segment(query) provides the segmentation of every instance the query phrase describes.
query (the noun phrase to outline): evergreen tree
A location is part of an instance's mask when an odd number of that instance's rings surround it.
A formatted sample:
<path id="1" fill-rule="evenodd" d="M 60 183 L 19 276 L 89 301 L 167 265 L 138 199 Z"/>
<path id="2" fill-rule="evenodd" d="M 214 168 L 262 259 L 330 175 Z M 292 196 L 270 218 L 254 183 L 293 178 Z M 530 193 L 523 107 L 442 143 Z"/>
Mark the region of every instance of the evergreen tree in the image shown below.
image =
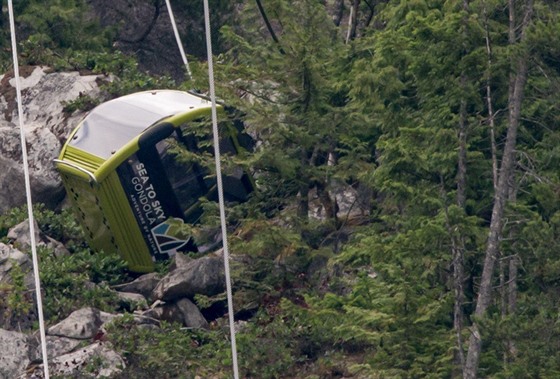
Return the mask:
<path id="1" fill-rule="evenodd" d="M 236 299 L 258 298 L 263 305 L 250 326 L 260 342 L 273 337 L 283 358 L 276 368 L 266 371 L 269 377 L 282 377 L 293 358 L 304 364 L 336 356 L 348 373 L 366 377 L 557 377 L 560 372 L 557 317 L 559 311 L 560 261 L 556 253 L 560 244 L 559 105 L 560 89 L 560 4 L 545 0 L 285 1 L 214 2 L 219 14 L 213 25 L 228 23 L 218 40 L 225 52 L 217 58 L 218 95 L 235 107 L 258 142 L 254 155 L 235 157 L 254 170 L 258 190 L 249 204 L 229 217 L 241 222 L 232 249 L 259 257 L 242 269 Z M 51 63 L 54 57 L 74 57 L 82 51 L 103 51 L 111 38 L 85 17 L 86 1 L 23 1 L 16 3 L 28 63 Z M 340 217 L 332 189 L 345 185 L 368 187 L 373 197 L 370 217 L 350 226 Z M 305 281 L 307 264 L 318 256 L 331 258 L 317 282 Z M 308 208 L 312 195 L 322 203 L 324 220 L 314 221 Z M 199 74 L 203 64 L 194 63 L 196 88 L 206 89 L 206 75 Z M 181 0 L 176 5 L 182 11 L 200 12 L 200 6 Z M 246 335 L 244 348 L 255 351 L 250 336 Z M 265 352 L 256 352 L 255 361 L 267 361 Z M 349 239 L 341 246 L 333 241 L 343 234 Z M 129 82 L 126 90 L 139 87 Z M 7 26 L 4 12 L 0 24 Z"/>
<path id="2" fill-rule="evenodd" d="M 248 24 L 257 25 L 256 29 L 243 30 L 242 35 L 235 35 L 229 30 L 232 47 L 229 56 L 233 65 L 231 70 L 225 70 L 228 77 L 239 78 L 234 82 L 230 82 L 232 91 L 241 92 L 253 98 L 250 104 L 241 102 L 237 105 L 246 115 L 247 122 L 256 132 L 262 141 L 255 166 L 260 172 L 261 189 L 267 193 L 267 200 L 281 202 L 289 196 L 298 194 L 297 214 L 304 220 L 308 217 L 309 192 L 315 189 L 323 205 L 327 218 L 336 222 L 336 204 L 328 192 L 335 181 L 353 182 L 369 159 L 368 143 L 359 137 L 365 128 L 360 125 L 359 114 L 352 114 L 347 105 L 346 69 L 348 48 L 338 36 L 321 2 L 308 0 L 295 2 L 280 1 L 267 3 L 266 10 L 259 4 L 248 4 L 244 12 Z"/>

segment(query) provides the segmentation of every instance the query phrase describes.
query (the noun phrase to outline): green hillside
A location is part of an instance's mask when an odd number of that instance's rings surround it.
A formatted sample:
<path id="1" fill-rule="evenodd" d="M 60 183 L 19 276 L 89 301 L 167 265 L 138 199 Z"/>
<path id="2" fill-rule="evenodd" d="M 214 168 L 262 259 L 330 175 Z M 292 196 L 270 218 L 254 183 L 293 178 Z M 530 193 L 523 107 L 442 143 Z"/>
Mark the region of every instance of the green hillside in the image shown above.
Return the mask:
<path id="1" fill-rule="evenodd" d="M 235 317 L 243 322 L 237 337 L 241 375 L 245 378 L 550 378 L 560 377 L 560 174 L 560 44 L 560 3 L 547 0 L 312 0 L 232 1 L 212 0 L 217 96 L 239 111 L 248 129 L 259 142 L 255 151 L 236 162 L 251 169 L 258 188 L 248 202 L 227 209 L 233 267 Z M 113 74 L 117 78 L 103 88 L 111 97 L 152 88 L 208 89 L 201 7 L 187 0 L 172 1 L 176 15 L 192 33 L 183 35 L 193 74 L 191 81 L 184 75 L 179 56 L 147 55 L 148 45 L 126 43 L 135 34 L 149 41 L 150 28 L 126 29 L 135 24 L 124 14 L 120 23 L 104 24 L 104 1 L 56 0 L 16 1 L 21 65 L 49 65 L 55 70 Z M 201 308 L 212 309 L 210 331 L 187 330 L 169 323 L 157 329 L 135 328 L 130 317 L 122 319 L 106 336 L 129 363 L 121 378 L 231 378 L 231 362 L 224 304 L 225 294 L 195 299 Z M 119 304 L 104 287 L 133 279 L 117 257 L 94 253 L 83 243 L 81 233 L 70 212 L 49 210 L 38 205 L 38 220 L 42 231 L 65 243 L 72 255 L 56 258 L 45 249 L 40 252 L 47 322 L 54 323 L 85 304 L 113 312 Z M 10 318 L 29 312 L 32 300 L 13 286 L 0 301 L 10 305 Z M 3 73 L 11 69 L 7 10 L 3 8 L 0 20 L 0 68 Z M 202 224 L 194 227 L 199 234 L 219 224 L 217 205 L 206 202 Z M 5 242 L 7 230 L 27 217 L 21 208 L 0 217 L 0 236 Z M 145 7 L 163 23 L 165 2 L 143 0 L 131 7 Z M 97 104 L 96 99 L 82 99 L 66 106 L 69 112 Z M 84 284 L 90 281 L 103 284 L 90 291 Z M 163 263 L 158 272 L 168 272 Z"/>

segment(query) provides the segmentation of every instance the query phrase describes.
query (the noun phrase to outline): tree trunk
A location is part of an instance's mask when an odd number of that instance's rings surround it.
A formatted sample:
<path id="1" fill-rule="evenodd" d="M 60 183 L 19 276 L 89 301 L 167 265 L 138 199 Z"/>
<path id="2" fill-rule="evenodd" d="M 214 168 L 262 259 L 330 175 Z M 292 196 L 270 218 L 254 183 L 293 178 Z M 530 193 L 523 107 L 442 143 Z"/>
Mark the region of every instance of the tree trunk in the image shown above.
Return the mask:
<path id="1" fill-rule="evenodd" d="M 474 314 L 475 318 L 472 327 L 464 373 L 464 379 L 475 379 L 477 375 L 482 343 L 477 320 L 484 316 L 492 300 L 492 281 L 495 263 L 499 248 L 499 242 L 502 236 L 502 231 L 506 201 L 509 193 L 509 186 L 513 171 L 517 134 L 520 118 L 520 114 L 527 77 L 528 51 L 523 51 L 517 58 L 512 69 L 508 108 L 509 116 L 509 122 L 504 150 L 498 179 L 498 183 L 494 198 L 494 202 L 479 292 L 477 300 L 477 304 Z M 520 42 L 524 42 L 526 38 L 526 31 L 532 15 L 533 5 L 532 0 L 528 0 L 526 4 L 525 13 L 521 26 L 521 35 Z M 513 10 L 514 0 L 510 0 L 510 14 Z M 510 28 L 515 33 L 515 23 L 510 23 Z"/>
<path id="2" fill-rule="evenodd" d="M 465 361 L 462 332 L 464 323 L 463 305 L 464 301 L 464 242 L 460 235 L 452 238 L 453 285 L 454 289 L 454 328 L 456 336 L 456 341 L 455 366 L 457 370 L 453 377 L 461 376 L 464 370 Z M 458 134 L 458 143 L 459 147 L 456 180 L 457 184 L 456 201 L 458 206 L 463 209 L 465 208 L 466 198 L 467 174 L 467 102 L 465 98 L 466 87 L 468 78 L 465 72 L 461 72 L 460 83 L 463 94 L 460 100 Z M 466 44 L 467 26 L 467 16 L 465 16 L 462 23 L 462 33 L 464 52 L 465 56 L 468 53 Z M 463 0 L 463 9 L 466 15 L 468 14 L 469 6 L 468 0 Z"/>
<path id="3" fill-rule="evenodd" d="M 327 189 L 327 183 L 320 181 L 316 181 L 316 185 L 317 193 L 319 200 L 325 212 L 325 217 L 330 220 L 334 220 L 335 226 L 337 223 L 335 203 L 331 198 Z"/>
<path id="4" fill-rule="evenodd" d="M 466 100 L 461 98 L 459 121 L 459 129 L 458 136 L 459 148 L 457 170 L 457 205 L 464 208 L 466 200 L 466 189 L 467 167 L 467 117 Z M 464 90 L 466 87 L 467 78 L 465 74 L 462 74 L 460 80 L 461 86 Z"/>
<path id="5" fill-rule="evenodd" d="M 375 13 L 375 7 L 376 3 L 375 2 L 371 3 L 367 0 L 365 0 L 365 1 L 368 6 L 370 10 L 370 12 L 367 17 L 365 22 L 364 23 L 364 27 L 366 28 L 370 25 L 372 20 L 373 20 Z"/>
<path id="6" fill-rule="evenodd" d="M 464 208 L 466 199 L 467 155 L 467 102 L 465 98 L 468 77 L 466 73 L 462 70 L 460 80 L 460 86 L 463 93 L 460 103 L 459 125 L 458 138 L 459 146 L 457 174 L 457 203 L 459 207 Z M 467 36 L 467 25 L 469 8 L 469 4 L 468 0 L 463 0 L 463 10 L 465 13 L 462 23 L 463 54 L 468 55 L 468 48 L 466 44 Z"/>
<path id="7" fill-rule="evenodd" d="M 454 377 L 459 376 L 464 369 L 465 360 L 463 346 L 463 339 L 462 332 L 464 321 L 463 307 L 464 299 L 464 288 L 463 284 L 464 278 L 464 264 L 463 245 L 462 240 L 458 241 L 456 238 L 452 238 L 453 271 L 454 299 L 454 309 L 453 313 L 454 323 L 454 327 L 456 338 L 456 344 L 455 365 L 458 369 Z"/>
<path id="8" fill-rule="evenodd" d="M 517 255 L 513 255 L 509 261 L 509 274 L 508 291 L 507 289 L 508 297 L 508 305 L 507 310 L 509 315 L 514 314 L 516 310 L 517 298 L 517 279 L 518 263 L 518 259 Z"/>
<path id="9" fill-rule="evenodd" d="M 488 122 L 490 135 L 491 151 L 492 168 L 493 186 L 495 192 L 497 188 L 498 176 L 497 151 L 495 136 L 495 116 L 493 108 L 491 85 L 492 61 L 492 53 L 489 29 L 487 11 L 484 7 L 485 27 L 485 35 L 487 58 L 487 67 L 486 90 L 486 101 L 488 109 Z"/>
<path id="10" fill-rule="evenodd" d="M 463 307 L 464 299 L 464 257 L 463 253 L 464 249 L 464 242 L 461 237 L 452 236 L 452 253 L 453 275 L 454 299 L 454 327 L 457 344 L 455 358 L 455 365 L 459 372 L 463 372 L 465 360 L 463 348 L 463 343 L 462 332 L 464 321 Z M 457 184 L 456 201 L 458 206 L 464 209 L 466 200 L 467 149 L 466 116 L 466 101 L 462 98 L 460 109 L 460 117 L 458 139 L 459 147 L 457 171 Z M 466 76 L 463 74 L 461 78 L 461 85 L 466 87 Z M 461 376 L 458 372 L 455 376 Z"/>
<path id="11" fill-rule="evenodd" d="M 508 279 L 507 288 L 504 288 L 504 293 L 506 305 L 505 310 L 505 314 L 510 316 L 515 313 L 517 301 L 517 284 L 518 258 L 516 251 L 515 242 L 508 261 Z M 505 353 L 505 364 L 509 364 L 512 361 L 516 354 L 516 347 L 510 332 L 508 333 L 506 342 L 507 350 Z M 517 189 L 514 182 L 511 186 L 512 188 L 509 197 L 509 202 L 515 202 L 517 198 Z M 509 238 L 513 239 L 513 232 L 511 229 Z"/>
<path id="12" fill-rule="evenodd" d="M 336 26 L 339 27 L 342 19 L 344 8 L 344 0 L 336 0 L 333 6 L 333 21 Z"/>
<path id="13" fill-rule="evenodd" d="M 352 4 L 349 20 L 349 29 L 347 34 L 346 43 L 347 44 L 356 37 L 356 32 L 357 28 L 358 16 L 357 18 L 359 8 L 360 0 L 353 0 L 353 6 Z"/>
<path id="14" fill-rule="evenodd" d="M 302 218 L 307 219 L 309 215 L 309 197 L 310 185 L 309 180 L 304 173 L 304 170 L 306 170 L 308 165 L 307 151 L 303 147 L 300 156 L 300 169 L 299 178 L 300 182 L 298 194 L 299 197 L 297 213 L 298 217 Z"/>
<path id="15" fill-rule="evenodd" d="M 500 304 L 500 313 L 503 320 L 507 315 L 507 300 L 506 277 L 506 272 L 505 268 L 506 262 L 506 257 L 501 257 L 499 261 L 499 282 Z"/>
<path id="16" fill-rule="evenodd" d="M 509 259 L 508 271 L 509 279 L 506 294 L 507 292 L 507 314 L 510 316 L 516 312 L 517 296 L 517 277 L 518 265 L 519 259 L 517 255 L 512 255 Z M 517 353 L 517 351 L 515 343 L 512 337 L 508 334 L 506 343 L 507 349 L 505 353 L 506 357 L 505 363 L 508 364 L 514 360 Z"/>

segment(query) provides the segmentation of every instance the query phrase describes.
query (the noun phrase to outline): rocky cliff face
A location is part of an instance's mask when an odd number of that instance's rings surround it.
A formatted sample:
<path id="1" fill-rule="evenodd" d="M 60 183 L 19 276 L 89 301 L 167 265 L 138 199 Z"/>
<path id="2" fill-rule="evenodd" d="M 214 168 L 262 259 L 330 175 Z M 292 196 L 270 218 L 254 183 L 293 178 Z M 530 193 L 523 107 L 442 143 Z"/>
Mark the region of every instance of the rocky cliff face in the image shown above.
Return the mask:
<path id="1" fill-rule="evenodd" d="M 65 104 L 84 96 L 100 97 L 99 82 L 108 78 L 97 75 L 81 75 L 77 72 L 51 72 L 47 67 L 25 67 L 20 70 L 22 90 L 22 102 L 24 114 L 24 125 L 29 161 L 29 167 L 32 189 L 33 201 L 44 203 L 53 208 L 62 200 L 64 194 L 60 179 L 54 168 L 52 160 L 57 157 L 65 137 L 78 123 L 83 114 L 68 115 L 63 110 Z M 0 194 L 0 213 L 25 203 L 24 179 L 15 83 L 13 73 L 0 75 Z"/>

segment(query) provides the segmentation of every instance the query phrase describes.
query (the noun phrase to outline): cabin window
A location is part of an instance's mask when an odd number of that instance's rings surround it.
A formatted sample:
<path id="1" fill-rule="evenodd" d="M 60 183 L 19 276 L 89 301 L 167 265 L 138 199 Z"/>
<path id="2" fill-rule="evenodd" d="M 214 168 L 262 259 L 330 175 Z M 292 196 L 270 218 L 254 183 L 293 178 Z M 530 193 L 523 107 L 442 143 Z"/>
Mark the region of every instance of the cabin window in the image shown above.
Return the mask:
<path id="1" fill-rule="evenodd" d="M 177 201 L 182 213 L 183 218 L 187 222 L 193 223 L 197 222 L 201 212 L 198 205 L 199 198 L 206 195 L 211 185 L 208 175 L 208 170 L 204 169 L 200 163 L 201 157 L 197 155 L 195 151 L 196 145 L 194 141 L 190 141 L 183 137 L 179 132 L 175 132 L 172 136 L 161 141 L 156 144 L 156 148 L 159 160 L 169 184 L 170 190 Z"/>
<path id="2" fill-rule="evenodd" d="M 196 122 L 180 128 L 175 128 L 168 137 L 148 143 L 144 143 L 141 148 L 118 167 L 117 171 L 132 210 L 146 240 L 151 245 L 155 239 L 159 245 L 162 238 L 173 238 L 173 243 L 182 244 L 181 250 L 194 248 L 193 244 L 183 237 L 164 235 L 159 231 L 168 227 L 171 221 L 178 226 L 173 229 L 184 229 L 181 225 L 188 229 L 187 224 L 196 224 L 202 215 L 202 208 L 199 201 L 202 196 L 217 202 L 217 195 L 211 129 L 207 124 Z M 252 185 L 248 177 L 239 166 L 235 165 L 230 157 L 237 152 L 238 141 L 231 136 L 231 128 L 224 124 L 221 145 L 226 171 L 223 176 L 225 201 L 245 201 L 252 189 Z"/>

